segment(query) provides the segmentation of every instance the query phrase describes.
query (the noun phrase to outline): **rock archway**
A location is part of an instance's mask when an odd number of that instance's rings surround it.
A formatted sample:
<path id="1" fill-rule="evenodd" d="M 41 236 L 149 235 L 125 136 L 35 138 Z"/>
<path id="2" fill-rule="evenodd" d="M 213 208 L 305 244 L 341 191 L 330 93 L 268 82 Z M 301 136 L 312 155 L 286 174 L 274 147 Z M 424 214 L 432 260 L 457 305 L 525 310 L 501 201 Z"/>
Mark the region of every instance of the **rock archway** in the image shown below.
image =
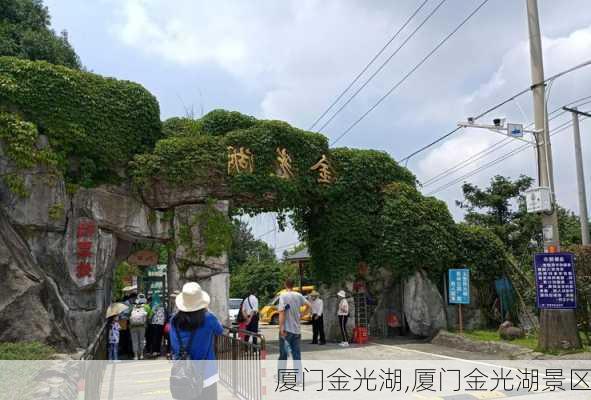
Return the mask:
<path id="1" fill-rule="evenodd" d="M 177 289 L 187 279 L 199 280 L 212 296 L 212 310 L 223 319 L 227 315 L 229 214 L 290 211 L 295 228 L 309 246 L 318 280 L 338 284 L 355 273 L 357 263 L 363 259 L 376 269 L 385 268 L 399 279 L 411 276 L 419 267 L 436 276 L 455 261 L 455 225 L 444 203 L 418 193 L 415 177 L 384 152 L 343 148 L 330 150 L 326 136 L 297 129 L 284 122 L 260 120 L 235 112 L 215 110 L 198 120 L 176 117 L 161 123 L 157 100 L 139 85 L 43 63 L 0 56 L 0 266 L 0 326 L 12 327 L 0 331 L 0 340 L 37 339 L 67 350 L 87 346 L 102 322 L 104 310 L 111 299 L 111 278 L 115 264 L 128 256 L 131 241 L 159 241 L 169 245 L 169 290 Z"/>

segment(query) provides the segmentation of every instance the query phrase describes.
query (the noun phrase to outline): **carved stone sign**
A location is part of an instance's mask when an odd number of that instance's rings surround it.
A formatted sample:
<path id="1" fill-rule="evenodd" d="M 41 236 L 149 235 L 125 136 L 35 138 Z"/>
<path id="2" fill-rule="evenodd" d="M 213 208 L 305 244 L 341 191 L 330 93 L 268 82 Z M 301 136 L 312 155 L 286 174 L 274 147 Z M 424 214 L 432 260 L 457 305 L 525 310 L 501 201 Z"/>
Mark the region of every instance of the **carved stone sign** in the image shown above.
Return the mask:
<path id="1" fill-rule="evenodd" d="M 73 261 L 70 268 L 70 277 L 81 287 L 86 286 L 96 283 L 96 278 L 95 269 L 96 263 L 97 241 L 97 225 L 94 220 L 86 218 L 80 218 L 74 225 L 74 230 L 69 245 L 70 260 Z"/>

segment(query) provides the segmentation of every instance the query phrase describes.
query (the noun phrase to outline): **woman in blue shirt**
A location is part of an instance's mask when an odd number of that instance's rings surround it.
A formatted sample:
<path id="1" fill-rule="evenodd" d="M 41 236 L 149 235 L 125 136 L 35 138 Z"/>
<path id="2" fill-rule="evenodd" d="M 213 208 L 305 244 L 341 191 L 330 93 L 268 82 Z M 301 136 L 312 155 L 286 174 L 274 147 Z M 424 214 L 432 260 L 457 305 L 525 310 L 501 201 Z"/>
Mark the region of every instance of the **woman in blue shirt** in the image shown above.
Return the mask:
<path id="1" fill-rule="evenodd" d="M 195 282 L 189 282 L 183 286 L 182 292 L 177 296 L 175 301 L 178 311 L 171 320 L 170 339 L 172 358 L 176 359 L 180 358 L 181 342 L 188 353 L 191 360 L 209 360 L 204 363 L 204 378 L 203 391 L 199 399 L 217 400 L 217 382 L 219 378 L 215 361 L 214 339 L 223 333 L 223 327 L 214 315 L 207 310 L 211 297 Z M 186 348 L 191 341 L 190 349 Z"/>

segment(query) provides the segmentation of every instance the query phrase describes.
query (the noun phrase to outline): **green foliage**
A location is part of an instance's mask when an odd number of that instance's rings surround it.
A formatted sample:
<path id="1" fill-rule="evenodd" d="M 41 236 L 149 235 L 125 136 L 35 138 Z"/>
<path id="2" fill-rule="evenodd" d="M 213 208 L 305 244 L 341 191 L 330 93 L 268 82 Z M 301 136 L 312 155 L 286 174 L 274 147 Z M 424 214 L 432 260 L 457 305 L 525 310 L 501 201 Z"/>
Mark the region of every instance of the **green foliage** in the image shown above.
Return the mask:
<path id="1" fill-rule="evenodd" d="M 575 264 L 577 295 L 577 316 L 579 327 L 584 334 L 588 343 L 591 345 L 591 246 L 571 245 L 562 250 L 574 253 L 576 258 Z"/>
<path id="2" fill-rule="evenodd" d="M 2 176 L 2 178 L 5 183 L 10 191 L 17 196 L 21 198 L 25 198 L 29 197 L 30 193 L 26 187 L 25 181 L 24 181 L 23 177 L 17 174 L 11 174 L 7 174 Z"/>
<path id="3" fill-rule="evenodd" d="M 491 285 L 497 279 L 503 276 L 509 268 L 509 260 L 506 248 L 500 239 L 489 229 L 483 227 L 464 224 L 458 224 L 457 226 L 459 257 L 458 264 L 470 269 L 471 274 L 471 278 L 478 286 Z"/>
<path id="4" fill-rule="evenodd" d="M 33 60 L 42 60 L 80 70 L 81 65 L 78 57 L 69 42 L 65 30 L 58 36 L 50 27 L 50 17 L 47 9 L 40 0 L 0 0 L 0 56 L 13 56 Z"/>
<path id="5" fill-rule="evenodd" d="M 250 259 L 256 260 L 260 262 L 275 262 L 276 258 L 275 254 L 271 248 L 263 241 L 255 238 L 249 226 L 244 222 L 237 219 L 232 220 L 233 225 L 232 244 L 228 252 L 229 262 L 229 270 L 231 274 Z"/>
<path id="6" fill-rule="evenodd" d="M 573 212 L 562 207 L 558 206 L 557 213 L 558 211 L 559 235 L 560 241 L 562 246 L 570 246 L 577 245 L 582 243 L 582 237 L 580 217 Z"/>
<path id="7" fill-rule="evenodd" d="M 158 141 L 153 152 L 136 156 L 131 165 L 134 182 L 140 187 L 148 184 L 154 179 L 162 179 L 174 185 L 190 186 L 195 185 L 220 185 L 223 181 L 226 168 L 226 148 L 216 137 L 204 136 L 174 136 Z"/>
<path id="8" fill-rule="evenodd" d="M 57 163 L 55 154 L 49 150 L 45 149 L 39 149 L 37 146 L 38 134 L 36 126 L 29 122 L 23 121 L 18 115 L 4 112 L 0 112 L 0 140 L 5 153 L 15 164 L 18 169 L 25 169 L 30 168 L 40 163 L 52 168 L 56 166 Z"/>
<path id="9" fill-rule="evenodd" d="M 454 265 L 457 247 L 456 236 L 456 226 L 444 202 L 431 197 L 424 197 L 413 187 L 405 183 L 392 183 L 384 191 L 384 204 L 382 214 L 381 234 L 378 240 L 380 245 L 378 255 L 377 265 L 388 266 L 392 271 L 396 279 L 404 278 L 418 269 L 424 269 L 437 283 L 443 272 Z"/>
<path id="10" fill-rule="evenodd" d="M 223 135 L 229 132 L 241 129 L 246 129 L 255 125 L 257 121 L 254 117 L 248 116 L 235 111 L 229 111 L 218 109 L 210 112 L 201 118 L 199 122 L 199 126 L 204 134 L 217 136 L 218 135 Z"/>
<path id="11" fill-rule="evenodd" d="M 51 206 L 48 211 L 48 215 L 50 219 L 55 221 L 63 218 L 65 213 L 64 204 L 60 203 L 56 203 Z"/>
<path id="12" fill-rule="evenodd" d="M 249 289 L 253 289 L 259 299 L 260 304 L 265 304 L 272 299 L 276 291 L 283 286 L 286 275 L 283 264 L 270 260 L 258 261 L 252 257 L 246 263 L 241 265 L 231 274 L 230 281 L 230 296 L 241 298 L 249 294 Z"/>
<path id="13" fill-rule="evenodd" d="M 159 118 L 159 107 L 155 98 L 140 85 L 130 82 L 117 80 L 50 64 L 42 61 L 35 62 L 8 57 L 0 57 L 0 110 L 17 111 L 25 120 L 35 124 L 40 132 L 48 137 L 52 149 L 57 155 L 60 166 L 68 181 L 88 186 L 112 181 L 120 175 L 134 154 L 149 151 L 161 136 L 161 124 Z"/>
<path id="14" fill-rule="evenodd" d="M 27 342 L 0 342 L 0 360 L 45 360 L 50 359 L 55 352 L 53 348 L 39 342 L 33 341 Z"/>
<path id="15" fill-rule="evenodd" d="M 134 276 L 140 276 L 142 273 L 139 267 L 133 265 L 123 261 L 116 266 L 114 273 L 112 295 L 113 301 L 123 298 L 123 289 L 126 285 L 125 280 L 130 278 Z"/>
<path id="16" fill-rule="evenodd" d="M 509 178 L 501 176 L 496 176 L 491 179 L 490 187 L 483 189 L 469 183 L 462 185 L 465 200 L 456 202 L 459 206 L 468 210 L 464 220 L 469 224 L 490 228 L 497 235 L 516 257 L 520 257 L 526 250 L 531 240 L 541 243 L 541 219 L 535 214 L 527 213 L 525 206 L 524 191 L 531 186 L 533 179 L 526 176 L 521 176 L 513 181 Z M 517 208 L 511 205 L 516 202 Z"/>
<path id="17" fill-rule="evenodd" d="M 215 201 L 210 199 L 203 210 L 192 217 L 188 224 L 184 224 L 179 227 L 178 240 L 176 244 L 184 246 L 189 256 L 195 259 L 200 259 L 203 257 L 216 257 L 220 256 L 229 250 L 232 243 L 233 225 L 226 214 L 215 207 Z M 199 242 L 195 242 L 192 231 L 196 227 L 201 234 L 203 239 Z M 181 265 L 181 269 L 185 268 Z"/>
<path id="18" fill-rule="evenodd" d="M 301 205 L 303 201 L 310 200 L 325 190 L 323 186 L 317 182 L 318 173 L 309 169 L 320 160 L 322 154 L 328 154 L 328 145 L 327 140 L 324 136 L 294 128 L 282 121 L 260 121 L 255 125 L 248 129 L 239 130 L 226 134 L 225 139 L 226 146 L 232 146 L 237 149 L 242 147 L 249 149 L 254 156 L 254 173 L 239 173 L 231 177 L 230 186 L 233 196 L 236 200 L 236 207 L 245 212 L 251 213 L 265 211 L 284 211 Z M 277 148 L 286 149 L 292 160 L 291 165 L 294 175 L 293 179 L 284 179 L 278 176 L 277 153 Z"/>
<path id="19" fill-rule="evenodd" d="M 194 136 L 202 134 L 202 121 L 193 119 L 192 118 L 172 117 L 163 122 L 162 127 L 163 134 L 165 137 L 176 136 Z"/>
<path id="20" fill-rule="evenodd" d="M 230 248 L 232 242 L 233 226 L 227 215 L 216 208 L 213 201 L 209 201 L 206 209 L 197 216 L 197 221 L 204 238 L 206 238 L 204 253 L 205 257 L 216 257 L 220 256 Z"/>
<path id="21" fill-rule="evenodd" d="M 493 231 L 485 227 L 463 224 L 459 224 L 457 228 L 458 256 L 457 265 L 470 269 L 470 279 L 476 289 L 477 299 L 481 313 L 491 325 L 500 323 L 499 316 L 495 315 L 493 303 L 496 297 L 494 281 L 503 276 L 508 275 L 510 263 L 509 255 L 505 245 Z M 509 310 L 512 320 L 517 321 L 516 309 Z M 505 315 L 500 317 L 504 319 Z"/>
<path id="22" fill-rule="evenodd" d="M 415 185 L 415 178 L 409 171 L 401 167 L 384 152 L 343 148 L 330 151 L 330 157 L 334 169 L 335 181 L 329 185 L 321 192 L 309 191 L 309 203 L 304 207 L 294 210 L 294 224 L 299 233 L 308 243 L 312 257 L 312 269 L 317 280 L 326 282 L 341 281 L 348 275 L 355 271 L 357 263 L 362 260 L 385 260 L 380 249 L 383 197 L 383 189 L 392 182 L 403 182 L 411 186 Z"/>

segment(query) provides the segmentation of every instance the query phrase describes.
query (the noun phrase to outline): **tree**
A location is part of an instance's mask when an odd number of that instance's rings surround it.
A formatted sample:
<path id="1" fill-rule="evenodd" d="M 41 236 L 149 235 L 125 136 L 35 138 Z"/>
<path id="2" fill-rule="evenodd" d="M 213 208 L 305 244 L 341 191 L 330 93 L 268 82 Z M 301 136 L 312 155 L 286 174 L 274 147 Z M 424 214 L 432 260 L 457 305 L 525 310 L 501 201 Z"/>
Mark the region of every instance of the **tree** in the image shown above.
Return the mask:
<path id="1" fill-rule="evenodd" d="M 558 213 L 559 231 L 561 246 L 566 246 L 579 245 L 582 241 L 582 237 L 580 217 L 573 212 L 562 207 L 558 206 Z"/>
<path id="2" fill-rule="evenodd" d="M 231 274 L 241 265 L 245 264 L 248 260 L 253 259 L 263 263 L 268 262 L 277 262 L 274 251 L 263 241 L 255 238 L 250 227 L 244 222 L 234 218 L 233 225 L 232 244 L 229 251 L 229 270 Z"/>
<path id="3" fill-rule="evenodd" d="M 249 258 L 247 262 L 238 266 L 231 275 L 230 280 L 230 297 L 242 298 L 249 294 L 249 290 L 253 290 L 259 299 L 261 304 L 267 303 L 274 295 L 277 290 L 281 288 L 288 272 L 284 269 L 284 265 L 274 260 L 268 260 L 259 261 L 253 258 Z"/>
<path id="4" fill-rule="evenodd" d="M 497 175 L 491 179 L 490 186 L 484 189 L 466 182 L 462 187 L 464 197 L 464 201 L 456 201 L 457 205 L 467 210 L 465 217 L 465 222 L 470 225 L 474 225 L 486 227 L 492 230 L 508 248 L 514 256 L 518 257 L 526 251 L 531 240 L 541 244 L 541 221 L 538 215 L 528 213 L 525 206 L 524 191 L 531 187 L 534 179 L 523 175 L 513 181 L 509 178 Z"/>
<path id="5" fill-rule="evenodd" d="M 79 58 L 70 44 L 66 30 L 57 35 L 50 27 L 50 18 L 48 10 L 43 4 L 41 0 L 0 0 L 0 56 L 11 56 L 33 60 L 44 60 L 54 64 L 63 65 L 70 68 L 81 69 L 81 64 Z"/>

